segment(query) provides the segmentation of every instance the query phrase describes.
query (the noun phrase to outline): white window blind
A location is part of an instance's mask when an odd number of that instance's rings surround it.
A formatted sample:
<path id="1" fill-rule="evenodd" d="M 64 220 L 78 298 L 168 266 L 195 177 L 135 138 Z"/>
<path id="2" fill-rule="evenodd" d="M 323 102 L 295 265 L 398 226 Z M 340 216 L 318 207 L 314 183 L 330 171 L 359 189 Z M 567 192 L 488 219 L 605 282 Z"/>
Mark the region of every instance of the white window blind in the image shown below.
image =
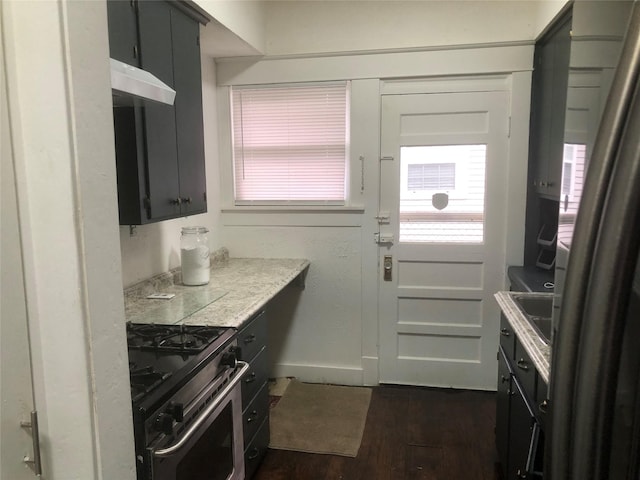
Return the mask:
<path id="1" fill-rule="evenodd" d="M 232 106 L 234 186 L 236 204 L 330 204 L 341 205 L 345 203 L 346 160 L 348 153 L 348 84 L 344 83 L 319 85 L 273 86 L 258 88 L 232 88 Z"/>

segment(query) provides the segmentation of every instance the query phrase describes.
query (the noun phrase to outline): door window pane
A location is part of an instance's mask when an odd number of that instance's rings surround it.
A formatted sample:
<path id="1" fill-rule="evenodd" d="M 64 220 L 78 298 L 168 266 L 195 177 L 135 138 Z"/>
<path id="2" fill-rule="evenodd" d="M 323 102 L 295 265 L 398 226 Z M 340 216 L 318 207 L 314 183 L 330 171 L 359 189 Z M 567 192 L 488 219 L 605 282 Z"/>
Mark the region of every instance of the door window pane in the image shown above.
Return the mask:
<path id="1" fill-rule="evenodd" d="M 407 243 L 423 243 L 427 242 L 448 243 L 482 243 L 484 236 L 484 210 L 486 145 L 447 145 L 445 146 L 417 146 L 401 147 L 400 204 L 400 241 Z"/>

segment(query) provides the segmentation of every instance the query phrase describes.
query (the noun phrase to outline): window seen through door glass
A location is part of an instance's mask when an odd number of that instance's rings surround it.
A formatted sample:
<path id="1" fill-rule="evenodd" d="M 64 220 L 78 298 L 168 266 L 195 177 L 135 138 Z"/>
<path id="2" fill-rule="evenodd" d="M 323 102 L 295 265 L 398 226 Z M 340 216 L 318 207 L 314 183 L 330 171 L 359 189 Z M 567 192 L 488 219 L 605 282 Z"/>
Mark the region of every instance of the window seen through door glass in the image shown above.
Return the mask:
<path id="1" fill-rule="evenodd" d="M 484 212 L 486 145 L 446 145 L 442 146 L 409 146 L 401 147 L 400 204 L 400 241 L 407 243 L 431 242 L 446 243 L 458 242 L 467 243 L 482 243 L 484 238 Z"/>

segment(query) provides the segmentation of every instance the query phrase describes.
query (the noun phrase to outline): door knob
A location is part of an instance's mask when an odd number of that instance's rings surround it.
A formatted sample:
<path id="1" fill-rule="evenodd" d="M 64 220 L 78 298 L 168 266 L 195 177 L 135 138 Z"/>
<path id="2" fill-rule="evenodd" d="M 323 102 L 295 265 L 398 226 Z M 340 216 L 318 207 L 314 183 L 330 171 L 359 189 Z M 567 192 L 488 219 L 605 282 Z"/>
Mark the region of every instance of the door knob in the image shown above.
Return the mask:
<path id="1" fill-rule="evenodd" d="M 383 272 L 383 277 L 384 281 L 391 281 L 392 279 L 392 256 L 390 255 L 385 255 L 384 257 L 383 266 L 384 274 Z"/>

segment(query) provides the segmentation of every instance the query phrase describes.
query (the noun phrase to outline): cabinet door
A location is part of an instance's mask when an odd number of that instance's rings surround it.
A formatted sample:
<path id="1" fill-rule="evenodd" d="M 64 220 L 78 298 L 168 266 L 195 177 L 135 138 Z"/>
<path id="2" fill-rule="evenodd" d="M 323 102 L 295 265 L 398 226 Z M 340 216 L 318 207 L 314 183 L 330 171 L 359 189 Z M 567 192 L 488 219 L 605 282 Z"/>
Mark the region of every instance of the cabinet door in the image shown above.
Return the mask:
<path id="1" fill-rule="evenodd" d="M 552 126 L 551 115 L 552 110 L 553 66 L 553 44 L 550 42 L 537 45 L 535 53 L 534 90 L 533 102 L 534 118 L 532 129 L 532 147 L 533 159 L 536 163 L 536 172 L 535 185 L 538 193 L 545 194 L 548 174 L 551 130 Z"/>
<path id="2" fill-rule="evenodd" d="M 511 374 L 503 351 L 499 348 L 498 359 L 498 373 L 497 390 L 496 413 L 496 426 L 495 430 L 496 440 L 496 447 L 498 452 L 499 460 L 502 466 L 503 475 L 506 475 L 508 464 L 509 432 L 509 421 L 510 411 L 509 407 L 511 392 Z"/>
<path id="3" fill-rule="evenodd" d="M 551 126 L 549 142 L 549 153 L 547 173 L 547 195 L 559 200 L 561 189 L 561 184 L 564 144 L 565 118 L 569 67 L 571 19 L 570 18 L 563 22 L 553 40 L 553 76 L 551 122 Z"/>
<path id="4" fill-rule="evenodd" d="M 171 20 L 173 48 L 174 87 L 177 93 L 175 103 L 177 150 L 179 165 L 179 185 L 182 215 L 187 215 L 206 212 L 206 193 L 203 124 L 202 88 L 199 37 L 199 24 L 176 9 L 171 9 Z"/>
<path id="5" fill-rule="evenodd" d="M 137 23 L 135 5 L 133 1 L 127 1 L 109 0 L 107 4 L 110 57 L 135 66 L 139 66 L 139 62 L 137 53 L 138 49 L 137 28 Z"/>
<path id="6" fill-rule="evenodd" d="M 147 103 L 143 110 L 147 168 L 147 191 L 149 220 L 159 220 L 179 216 L 180 208 L 179 176 L 176 137 L 175 106 Z M 139 26 L 141 61 L 141 67 L 157 76 L 162 81 L 174 88 L 174 75 L 171 30 L 171 6 L 165 2 L 139 1 Z"/>
<path id="7" fill-rule="evenodd" d="M 564 130 L 570 49 L 571 16 L 567 14 L 536 46 L 534 61 L 531 130 L 531 158 L 536 162 L 535 187 L 539 194 L 559 200 L 561 185 L 562 159 L 564 147 Z"/>
<path id="8" fill-rule="evenodd" d="M 509 451 L 507 475 L 507 480 L 512 480 L 528 478 L 528 461 L 532 444 L 535 444 L 534 434 L 538 432 L 534 429 L 535 421 L 516 382 L 514 381 L 512 387 L 510 410 L 509 441 Z"/>

